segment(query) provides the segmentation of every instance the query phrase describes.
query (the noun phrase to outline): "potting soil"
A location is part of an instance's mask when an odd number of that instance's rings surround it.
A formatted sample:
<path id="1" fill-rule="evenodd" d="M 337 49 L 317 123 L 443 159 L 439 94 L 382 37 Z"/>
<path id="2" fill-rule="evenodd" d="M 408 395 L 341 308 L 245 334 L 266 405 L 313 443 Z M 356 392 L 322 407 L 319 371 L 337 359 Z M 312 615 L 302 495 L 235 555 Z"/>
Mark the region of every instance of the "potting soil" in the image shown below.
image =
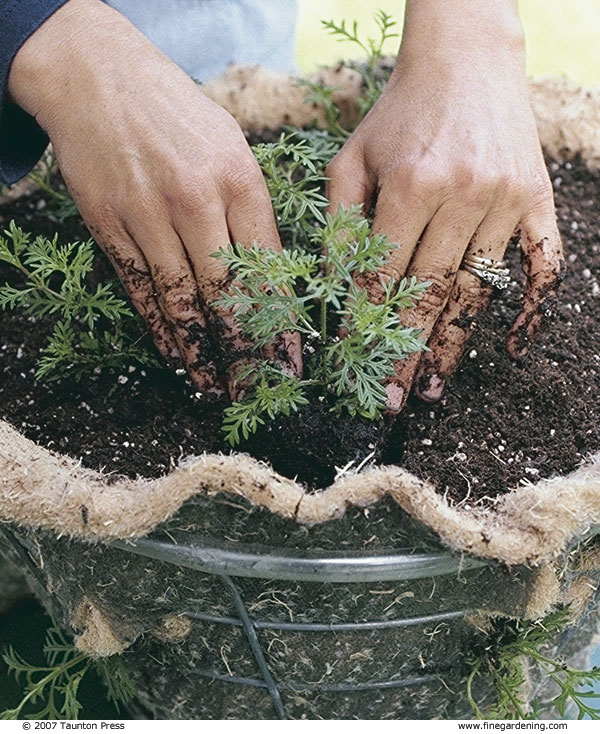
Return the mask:
<path id="1" fill-rule="evenodd" d="M 569 267 L 559 298 L 530 354 L 522 363 L 509 359 L 504 347 L 504 338 L 519 308 L 523 286 L 517 245 L 510 246 L 507 258 L 514 280 L 508 290 L 497 294 L 483 316 L 442 401 L 432 406 L 413 398 L 394 425 L 372 426 L 361 420 L 338 420 L 319 407 L 271 424 L 242 449 L 270 462 L 276 470 L 316 488 L 326 486 L 349 461 L 355 466 L 372 453 L 382 463 L 403 465 L 417 476 L 430 480 L 453 501 L 484 502 L 518 485 L 570 471 L 600 447 L 600 204 L 600 175 L 591 173 L 579 158 L 562 164 L 548 161 L 556 193 L 557 211 Z M 104 370 L 78 382 L 36 382 L 32 374 L 52 325 L 15 312 L 6 312 L 0 324 L 0 416 L 15 425 L 23 434 L 55 451 L 81 458 L 84 465 L 127 476 L 156 477 L 168 471 L 182 456 L 229 450 L 220 429 L 223 405 L 203 406 L 192 398 L 193 391 L 184 379 L 164 370 L 129 368 L 120 373 Z M 13 219 L 26 230 L 51 236 L 58 230 L 62 242 L 90 237 L 79 219 L 56 222 L 39 205 L 46 200 L 39 194 L 0 207 L 0 225 Z M 0 262 L 0 282 L 19 283 L 19 274 Z M 111 277 L 108 264 L 99 253 L 96 278 Z"/>

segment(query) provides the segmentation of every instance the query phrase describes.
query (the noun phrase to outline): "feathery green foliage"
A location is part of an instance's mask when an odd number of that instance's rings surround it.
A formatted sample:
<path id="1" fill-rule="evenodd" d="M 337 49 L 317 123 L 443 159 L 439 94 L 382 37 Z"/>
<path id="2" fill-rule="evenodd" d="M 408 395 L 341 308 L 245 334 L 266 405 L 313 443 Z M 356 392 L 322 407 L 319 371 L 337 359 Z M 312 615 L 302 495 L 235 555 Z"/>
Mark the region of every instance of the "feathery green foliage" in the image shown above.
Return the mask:
<path id="1" fill-rule="evenodd" d="M 598 693 L 593 690 L 593 685 L 600 681 L 600 668 L 584 671 L 575 669 L 549 656 L 544 650 L 568 624 L 569 608 L 561 608 L 539 621 L 504 621 L 499 644 L 488 649 L 483 655 L 472 661 L 472 669 L 467 681 L 467 696 L 476 716 L 481 719 L 536 719 L 543 713 L 555 708 L 561 717 L 566 716 L 568 706 L 575 707 L 578 720 L 587 716 L 592 719 L 600 719 L 600 707 L 593 705 L 592 699 L 598 700 Z M 525 663 L 537 665 L 544 675 L 557 685 L 559 692 L 551 701 L 527 704 L 523 697 L 523 691 L 526 681 Z M 473 682 L 481 675 L 489 676 L 497 694 L 497 701 L 488 709 L 483 711 L 473 697 Z"/>
<path id="2" fill-rule="evenodd" d="M 422 295 L 429 283 L 420 283 L 414 278 L 382 282 L 380 303 L 371 303 L 365 290 L 357 286 L 355 276 L 377 272 L 388 260 L 395 246 L 383 235 L 371 236 L 369 222 L 360 216 L 360 206 L 325 215 L 325 226 L 311 235 L 322 246 L 319 254 L 296 249 L 279 251 L 262 248 L 255 243 L 250 247 L 231 245 L 215 254 L 232 271 L 234 279 L 215 304 L 233 312 L 244 334 L 260 349 L 284 332 L 295 332 L 305 336 L 305 351 L 314 355 L 305 365 L 306 377 L 302 380 L 286 375 L 271 364 L 267 373 L 264 362 L 257 361 L 238 378 L 247 388 L 247 397 L 227 408 L 224 426 L 228 442 L 234 445 L 258 429 L 265 413 L 270 418 L 293 411 L 306 401 L 302 388 L 309 385 L 319 387 L 324 397 L 332 398 L 333 410 L 347 409 L 351 413 L 377 420 L 385 407 L 386 392 L 382 382 L 394 372 L 394 364 L 408 355 L 424 349 L 419 330 L 402 326 L 397 312 L 413 305 Z"/>
<path id="3" fill-rule="evenodd" d="M 12 221 L 0 240 L 0 260 L 8 263 L 21 272 L 24 277 L 24 284 L 17 287 L 7 284 L 0 286 L 0 310 L 21 308 L 25 313 L 38 318 L 52 316 L 58 319 L 39 362 L 36 374 L 38 378 L 58 379 L 68 376 L 77 378 L 99 366 L 123 366 L 133 361 L 143 364 L 156 364 L 156 359 L 138 343 L 139 339 L 123 328 L 124 321 L 133 324 L 136 318 L 127 303 L 116 296 L 112 283 L 97 284 L 95 288 L 87 286 L 87 277 L 92 271 L 94 260 L 93 242 L 60 244 L 56 235 L 52 240 L 39 235 L 31 242 L 31 237 Z"/>
<path id="4" fill-rule="evenodd" d="M 348 27 L 344 18 L 339 24 L 331 20 L 322 20 L 321 22 L 324 28 L 329 31 L 332 35 L 337 36 L 337 40 L 342 42 L 347 41 L 357 45 L 363 50 L 367 57 L 369 65 L 374 69 L 378 61 L 383 58 L 383 48 L 386 41 L 391 38 L 400 36 L 394 29 L 397 24 L 391 15 L 380 9 L 374 14 L 374 18 L 379 31 L 379 37 L 374 39 L 368 38 L 364 41 L 358 36 L 358 25 L 357 21 L 353 21 L 351 31 Z"/>
<path id="5" fill-rule="evenodd" d="M 44 649 L 47 665 L 42 667 L 29 664 L 10 647 L 3 655 L 3 660 L 16 679 L 24 683 L 24 695 L 18 707 L 0 712 L 0 720 L 16 719 L 20 718 L 57 720 L 62 719 L 76 720 L 82 707 L 78 699 L 78 693 L 81 682 L 90 669 L 94 669 L 105 680 L 107 687 L 106 697 L 118 708 L 120 704 L 128 702 L 135 694 L 135 688 L 122 659 L 118 656 L 95 660 L 78 651 L 66 638 L 58 626 L 54 625 L 48 629 Z M 25 708 L 36 703 L 40 705 L 40 709 L 33 713 L 22 713 Z"/>
<path id="6" fill-rule="evenodd" d="M 318 224 L 324 222 L 323 210 L 328 203 L 322 191 L 325 178 L 323 168 L 328 159 L 324 150 L 325 144 L 323 138 L 319 147 L 293 133 L 282 133 L 278 141 L 274 143 L 262 143 L 253 146 L 252 150 L 263 172 L 276 215 L 279 230 L 294 242 L 303 234 Z"/>
<path id="7" fill-rule="evenodd" d="M 55 219 L 61 222 L 73 216 L 77 216 L 79 212 L 77 207 L 69 192 L 64 184 L 56 186 L 54 182 L 58 173 L 56 158 L 52 148 L 48 148 L 38 165 L 31 171 L 28 177 L 33 182 L 43 191 L 49 196 L 47 213 L 52 215 Z"/>
<path id="8" fill-rule="evenodd" d="M 245 384 L 252 390 L 252 398 L 247 402 L 235 403 L 226 409 L 223 427 L 227 441 L 233 446 L 239 443 L 242 438 L 246 439 L 265 423 L 265 418 L 273 419 L 280 415 L 287 416 L 309 402 L 303 392 L 303 386 L 300 380 L 284 375 L 269 364 L 263 362 L 241 371 L 238 380 L 245 380 Z"/>
<path id="9" fill-rule="evenodd" d="M 343 61 L 346 66 L 359 72 L 362 78 L 363 90 L 357 101 L 359 116 L 361 120 L 372 107 L 382 93 L 386 80 L 379 68 L 384 57 L 383 50 L 386 40 L 400 36 L 395 30 L 396 21 L 382 9 L 373 15 L 379 32 L 378 37 L 362 39 L 359 35 L 357 21 L 352 22 L 351 28 L 343 19 L 340 24 L 332 20 L 321 20 L 323 27 L 340 42 L 348 42 L 357 46 L 366 54 L 366 61 Z M 321 106 L 325 114 L 325 127 L 331 137 L 340 143 L 352 132 L 343 127 L 340 122 L 341 112 L 335 101 L 335 88 L 322 83 L 308 80 L 299 80 L 299 84 L 307 89 L 306 101 Z"/>

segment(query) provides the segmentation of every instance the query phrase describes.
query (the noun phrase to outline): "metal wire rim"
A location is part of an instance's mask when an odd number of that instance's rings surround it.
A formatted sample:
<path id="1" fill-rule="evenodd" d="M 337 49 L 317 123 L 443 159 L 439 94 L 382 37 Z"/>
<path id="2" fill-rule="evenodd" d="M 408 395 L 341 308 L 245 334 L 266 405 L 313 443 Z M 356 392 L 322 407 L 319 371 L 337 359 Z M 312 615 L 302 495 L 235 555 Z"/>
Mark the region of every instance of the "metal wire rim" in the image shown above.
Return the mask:
<path id="1" fill-rule="evenodd" d="M 365 553 L 351 552 L 302 551 L 219 541 L 205 537 L 174 533 L 168 541 L 155 538 L 144 538 L 134 541 L 115 541 L 113 545 L 130 552 L 180 566 L 217 575 L 228 590 L 238 617 L 220 616 L 190 609 L 182 610 L 181 615 L 201 622 L 228 625 L 243 629 L 261 676 L 253 678 L 222 674 L 215 670 L 196 669 L 193 673 L 200 678 L 264 689 L 268 692 L 275 715 L 280 720 L 288 718 L 281 691 L 314 691 L 349 694 L 370 690 L 374 691 L 428 684 L 441 680 L 443 670 L 384 681 L 348 681 L 328 685 L 276 680 L 270 668 L 258 634 L 261 629 L 273 629 L 313 633 L 350 631 L 355 632 L 418 625 L 441 621 L 460 621 L 466 612 L 458 610 L 419 617 L 356 622 L 276 622 L 252 618 L 232 577 L 238 576 L 265 579 L 344 583 L 407 580 L 450 574 L 492 565 L 490 561 L 464 557 L 445 552 L 416 553 L 409 549 Z M 600 528 L 593 525 L 588 535 L 597 534 Z"/>
<path id="2" fill-rule="evenodd" d="M 357 551 L 304 551 L 221 541 L 201 536 L 173 533 L 169 541 L 146 537 L 131 541 L 114 541 L 112 545 L 127 551 L 158 560 L 212 574 L 279 580 L 345 583 L 410 580 L 457 573 L 490 565 L 489 561 L 462 556 L 443 551 L 420 553 L 414 552 L 410 549 L 398 549 L 368 553 Z"/>

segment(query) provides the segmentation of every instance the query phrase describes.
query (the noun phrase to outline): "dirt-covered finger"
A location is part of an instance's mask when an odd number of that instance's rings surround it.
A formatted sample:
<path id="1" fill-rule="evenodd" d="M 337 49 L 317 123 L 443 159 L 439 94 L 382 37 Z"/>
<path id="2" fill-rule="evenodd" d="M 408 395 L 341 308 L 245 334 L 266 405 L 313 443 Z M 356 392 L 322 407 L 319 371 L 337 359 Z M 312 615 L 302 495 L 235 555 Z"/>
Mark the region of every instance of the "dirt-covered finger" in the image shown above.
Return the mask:
<path id="1" fill-rule="evenodd" d="M 215 253 L 228 246 L 235 233 L 230 233 L 221 202 L 211 205 L 207 204 L 193 216 L 179 217 L 175 219 L 176 226 L 193 270 L 199 294 L 216 351 L 219 371 L 227 386 L 230 397 L 234 400 L 240 399 L 247 387 L 244 381 L 240 379 L 240 374 L 257 356 L 255 345 L 243 334 L 232 310 L 228 310 L 217 304 L 223 292 L 226 291 L 233 277 L 222 260 L 214 257 Z M 272 242 L 273 232 L 269 232 L 269 236 Z M 254 233 L 260 228 L 255 225 Z"/>
<path id="2" fill-rule="evenodd" d="M 521 221 L 521 261 L 523 270 L 526 276 L 526 284 L 522 308 L 511 328 L 506 343 L 509 354 L 514 358 L 522 358 L 527 354 L 544 317 L 550 315 L 556 301 L 558 289 L 566 274 L 566 266 L 562 244 L 553 208 L 545 212 L 532 214 Z"/>
<path id="3" fill-rule="evenodd" d="M 169 365 L 177 365 L 181 364 L 181 356 L 175 340 L 158 303 L 149 266 L 144 255 L 124 229 L 113 235 L 103 233 L 93 225 L 89 225 L 90 230 L 110 260 L 132 303 L 147 324 L 156 346 Z"/>
<path id="4" fill-rule="evenodd" d="M 461 358 L 467 343 L 476 327 L 477 316 L 487 305 L 491 296 L 492 288 L 467 271 L 459 269 L 456 279 L 445 309 L 438 319 L 428 342 L 429 351 L 422 355 L 414 381 L 416 395 L 428 402 L 434 402 L 442 397 L 447 378 L 454 372 Z"/>
<path id="5" fill-rule="evenodd" d="M 151 272 L 157 302 L 175 340 L 186 370 L 198 391 L 210 397 L 220 397 L 224 391 L 218 378 L 212 343 L 208 332 L 206 320 L 201 306 L 195 277 L 185 255 L 181 241 L 175 232 L 169 228 L 161 229 L 155 226 L 151 233 L 141 229 L 131 232 L 136 241 L 143 244 L 143 251 Z"/>
<path id="6" fill-rule="evenodd" d="M 432 402 L 441 398 L 447 378 L 455 371 L 467 344 L 476 326 L 476 318 L 486 307 L 493 292 L 493 287 L 477 275 L 461 266 L 457 273 L 456 279 L 445 308 L 438 319 L 428 342 L 429 351 L 422 355 L 414 382 L 416 394 L 425 401 Z M 486 217 L 471 239 L 463 259 L 473 256 L 500 262 L 504 260 L 507 244 L 515 230 L 516 223 L 514 215 L 499 211 Z"/>
<path id="7" fill-rule="evenodd" d="M 422 298 L 415 307 L 401 312 L 400 319 L 403 325 L 421 330 L 421 339 L 427 344 L 439 317 L 445 308 L 454 285 L 458 269 L 469 242 L 480 223 L 480 216 L 478 212 L 458 218 L 451 211 L 441 208 L 428 226 L 408 268 L 407 275 L 416 277 L 420 281 L 429 281 L 429 285 Z M 396 364 L 395 374 L 388 380 L 387 389 L 388 396 L 387 409 L 390 413 L 397 413 L 401 411 L 405 403 L 420 361 L 420 354 L 413 354 Z"/>

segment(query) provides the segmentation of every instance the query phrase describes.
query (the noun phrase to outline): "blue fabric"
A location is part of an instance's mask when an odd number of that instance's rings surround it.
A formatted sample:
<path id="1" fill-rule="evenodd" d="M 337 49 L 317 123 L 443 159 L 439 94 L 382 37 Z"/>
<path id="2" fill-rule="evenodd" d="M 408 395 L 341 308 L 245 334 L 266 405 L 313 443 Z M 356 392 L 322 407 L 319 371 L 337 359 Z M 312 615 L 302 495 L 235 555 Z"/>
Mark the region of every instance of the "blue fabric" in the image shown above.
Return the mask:
<path id="1" fill-rule="evenodd" d="M 232 63 L 260 64 L 272 70 L 292 73 L 296 71 L 295 26 L 297 11 L 297 0 L 104 0 L 111 6 L 123 14 L 159 48 L 193 78 L 203 82 L 221 73 Z"/>
<path id="2" fill-rule="evenodd" d="M 48 138 L 33 118 L 8 99 L 6 90 L 9 71 L 14 57 L 21 46 L 34 31 L 59 7 L 67 0 L 0 0 L 0 183 L 11 184 L 23 177 L 35 164 L 43 152 L 48 142 Z"/>
<path id="3" fill-rule="evenodd" d="M 231 63 L 257 63 L 272 69 L 290 72 L 295 71 L 295 43 L 294 34 L 298 0 L 104 0 L 127 17 L 154 43 L 195 79 L 204 81 L 220 73 Z M 48 142 L 47 137 L 35 120 L 7 98 L 6 87 L 10 66 L 17 51 L 32 33 L 59 7 L 68 0 L 0 0 L 0 184 L 11 184 L 26 175 L 41 156 Z"/>

